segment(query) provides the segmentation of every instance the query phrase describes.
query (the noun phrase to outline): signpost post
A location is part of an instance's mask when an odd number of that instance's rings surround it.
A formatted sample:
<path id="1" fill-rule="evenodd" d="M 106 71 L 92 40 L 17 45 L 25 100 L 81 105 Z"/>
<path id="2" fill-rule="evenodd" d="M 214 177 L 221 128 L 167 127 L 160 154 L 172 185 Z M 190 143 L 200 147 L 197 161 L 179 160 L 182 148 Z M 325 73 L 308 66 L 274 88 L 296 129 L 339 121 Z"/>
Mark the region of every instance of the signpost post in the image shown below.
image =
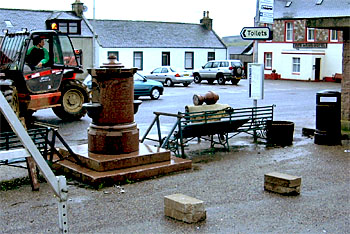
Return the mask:
<path id="1" fill-rule="evenodd" d="M 257 107 L 257 99 L 263 99 L 264 83 L 264 75 L 263 64 L 258 64 L 258 40 L 272 40 L 272 34 L 269 27 L 259 27 L 259 23 L 273 24 L 274 0 L 256 0 L 256 15 L 254 21 L 254 27 L 244 27 L 240 33 L 242 40 L 254 40 L 254 44 L 253 63 L 248 64 L 249 93 L 249 98 L 253 99 L 253 106 Z M 254 132 L 254 139 L 256 142 L 256 132 Z"/>

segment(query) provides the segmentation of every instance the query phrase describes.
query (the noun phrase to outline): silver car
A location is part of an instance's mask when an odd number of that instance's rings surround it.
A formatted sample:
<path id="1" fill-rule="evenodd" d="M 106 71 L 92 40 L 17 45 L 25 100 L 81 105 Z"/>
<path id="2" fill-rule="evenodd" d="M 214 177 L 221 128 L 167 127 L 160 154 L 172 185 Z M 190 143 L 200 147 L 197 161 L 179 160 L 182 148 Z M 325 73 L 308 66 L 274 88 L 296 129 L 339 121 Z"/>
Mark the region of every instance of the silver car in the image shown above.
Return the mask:
<path id="1" fill-rule="evenodd" d="M 193 72 L 194 78 L 194 83 L 201 83 L 202 80 L 207 80 L 208 84 L 213 84 L 216 79 L 219 85 L 224 85 L 226 81 L 231 81 L 232 84 L 237 85 L 241 78 L 243 73 L 243 65 L 240 60 L 213 60 L 210 61 L 200 69 L 197 71 Z"/>
<path id="2" fill-rule="evenodd" d="M 161 82 L 167 86 L 169 86 L 170 87 L 175 85 L 173 84 L 182 84 L 186 87 L 193 82 L 193 76 L 191 72 L 174 68 L 175 67 L 167 66 L 162 66 L 153 70 L 150 74 L 146 74 L 145 76 L 148 80 L 149 79 L 155 80 Z"/>

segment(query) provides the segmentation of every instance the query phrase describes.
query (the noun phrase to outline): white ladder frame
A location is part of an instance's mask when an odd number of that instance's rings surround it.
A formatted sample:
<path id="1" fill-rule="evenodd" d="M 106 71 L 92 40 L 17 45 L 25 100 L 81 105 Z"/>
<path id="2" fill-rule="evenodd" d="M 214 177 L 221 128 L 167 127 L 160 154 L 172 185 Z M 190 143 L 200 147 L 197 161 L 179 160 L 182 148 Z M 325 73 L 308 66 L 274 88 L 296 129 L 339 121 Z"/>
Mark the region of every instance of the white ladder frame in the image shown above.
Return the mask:
<path id="1" fill-rule="evenodd" d="M 46 162 L 32 140 L 26 130 L 9 104 L 2 93 L 0 91 L 0 108 L 2 113 L 5 117 L 7 121 L 22 143 L 24 145 L 26 153 L 21 150 L 23 155 L 32 156 L 47 181 L 53 190 L 55 194 L 59 199 L 58 207 L 59 221 L 59 228 L 62 233 L 68 233 L 67 202 L 67 195 L 68 191 L 66 182 L 66 178 L 63 176 L 55 176 L 51 169 Z M 14 158 L 13 154 L 16 153 L 11 150 L 7 152 L 8 154 L 8 158 Z M 6 152 L 2 152 L 0 156 L 1 159 L 6 159 Z"/>

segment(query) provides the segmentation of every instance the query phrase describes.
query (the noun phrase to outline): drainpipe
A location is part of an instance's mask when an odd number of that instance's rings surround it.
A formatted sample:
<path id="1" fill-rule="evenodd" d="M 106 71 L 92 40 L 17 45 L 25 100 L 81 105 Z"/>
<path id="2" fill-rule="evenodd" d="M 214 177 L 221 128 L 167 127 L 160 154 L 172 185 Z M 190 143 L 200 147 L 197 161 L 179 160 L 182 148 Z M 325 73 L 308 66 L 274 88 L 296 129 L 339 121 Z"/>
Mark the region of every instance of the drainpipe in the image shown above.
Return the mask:
<path id="1" fill-rule="evenodd" d="M 93 30 L 93 38 L 92 53 L 92 57 L 93 59 L 92 64 L 94 69 L 96 66 L 96 59 L 95 57 L 96 53 L 95 48 L 96 50 L 95 42 L 96 44 L 96 40 L 95 25 L 96 27 L 95 18 L 95 0 L 93 0 L 93 28 L 92 26 Z"/>

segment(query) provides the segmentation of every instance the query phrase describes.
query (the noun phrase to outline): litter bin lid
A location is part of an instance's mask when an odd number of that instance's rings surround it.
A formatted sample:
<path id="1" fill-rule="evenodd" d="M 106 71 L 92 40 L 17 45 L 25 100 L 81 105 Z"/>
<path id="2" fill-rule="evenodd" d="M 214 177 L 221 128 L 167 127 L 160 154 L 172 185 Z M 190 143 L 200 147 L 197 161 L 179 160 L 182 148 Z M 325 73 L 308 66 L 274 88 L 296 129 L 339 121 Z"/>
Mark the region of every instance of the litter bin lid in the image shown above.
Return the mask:
<path id="1" fill-rule="evenodd" d="M 335 96 L 340 95 L 341 92 L 340 91 L 330 90 L 323 90 L 318 92 L 317 91 L 317 95 L 328 95 L 326 96 L 330 95 Z"/>
<path id="2" fill-rule="evenodd" d="M 319 91 L 316 95 L 316 104 L 325 103 L 331 103 L 333 106 L 333 104 L 340 105 L 341 101 L 341 94 L 339 91 L 329 90 L 321 90 L 323 91 Z"/>

